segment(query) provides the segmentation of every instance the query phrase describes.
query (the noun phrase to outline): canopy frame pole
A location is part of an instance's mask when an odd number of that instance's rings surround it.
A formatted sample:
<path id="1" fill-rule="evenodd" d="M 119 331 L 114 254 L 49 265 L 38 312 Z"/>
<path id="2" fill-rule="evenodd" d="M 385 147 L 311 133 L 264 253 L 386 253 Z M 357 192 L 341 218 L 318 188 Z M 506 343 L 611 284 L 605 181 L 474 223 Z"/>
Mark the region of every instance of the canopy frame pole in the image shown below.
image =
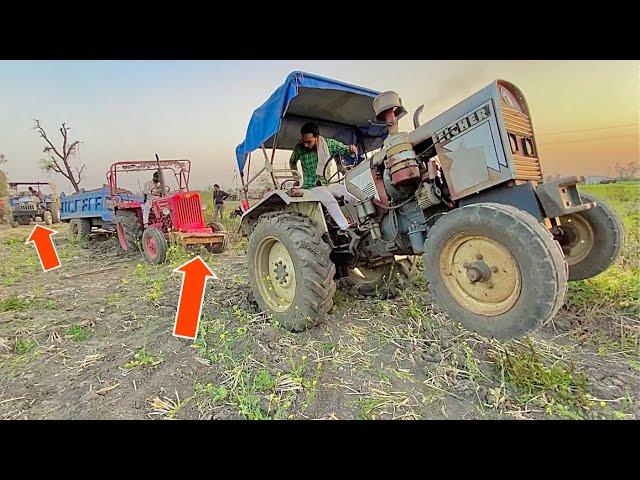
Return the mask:
<path id="1" fill-rule="evenodd" d="M 271 165 L 270 172 L 269 172 L 272 179 L 273 184 L 276 189 L 278 188 L 276 180 L 272 170 L 272 165 L 269 161 L 269 157 L 266 150 L 264 143 L 262 144 L 261 145 L 261 149 L 263 153 L 265 160 L 265 166 L 261 171 L 265 170 L 267 167 L 267 165 Z"/>
<path id="2" fill-rule="evenodd" d="M 240 174 L 240 179 L 242 184 L 242 188 L 245 199 L 248 205 L 249 200 L 248 199 L 248 184 L 245 185 L 244 176 L 241 171 Z M 247 178 L 249 178 L 250 172 L 251 153 L 248 154 L 247 163 Z"/>

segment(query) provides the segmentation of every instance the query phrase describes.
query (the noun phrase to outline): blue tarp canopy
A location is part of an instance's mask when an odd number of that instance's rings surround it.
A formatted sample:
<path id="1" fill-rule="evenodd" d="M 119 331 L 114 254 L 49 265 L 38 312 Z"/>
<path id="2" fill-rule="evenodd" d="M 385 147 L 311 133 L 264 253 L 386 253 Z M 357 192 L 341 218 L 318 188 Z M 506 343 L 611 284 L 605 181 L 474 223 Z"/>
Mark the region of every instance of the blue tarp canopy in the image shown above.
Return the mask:
<path id="1" fill-rule="evenodd" d="M 375 114 L 373 108 L 373 100 L 380 92 L 311 74 L 297 71 L 288 75 L 285 82 L 271 95 L 267 101 L 254 111 L 249 123 L 245 139 L 236 149 L 237 164 L 242 175 L 249 154 L 263 145 L 268 148 L 273 146 L 275 140 L 277 148 L 291 150 L 300 140 L 300 128 L 305 122 L 312 121 L 320 126 L 320 135 L 338 140 L 346 144 L 356 144 L 363 153 L 379 148 L 387 133 L 383 126 L 374 125 L 369 121 L 375 121 Z"/>

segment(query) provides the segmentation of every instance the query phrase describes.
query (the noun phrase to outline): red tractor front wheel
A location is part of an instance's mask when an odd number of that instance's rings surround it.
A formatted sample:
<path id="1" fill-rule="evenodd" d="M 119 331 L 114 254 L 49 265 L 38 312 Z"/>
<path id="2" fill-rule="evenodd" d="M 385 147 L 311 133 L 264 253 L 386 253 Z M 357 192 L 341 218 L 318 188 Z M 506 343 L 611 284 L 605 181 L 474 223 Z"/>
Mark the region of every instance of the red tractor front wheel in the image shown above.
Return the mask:
<path id="1" fill-rule="evenodd" d="M 142 237 L 142 245 L 145 256 L 150 263 L 155 264 L 160 264 L 165 261 L 167 252 L 167 242 L 163 234 L 159 229 L 153 228 L 148 228 L 144 230 Z"/>

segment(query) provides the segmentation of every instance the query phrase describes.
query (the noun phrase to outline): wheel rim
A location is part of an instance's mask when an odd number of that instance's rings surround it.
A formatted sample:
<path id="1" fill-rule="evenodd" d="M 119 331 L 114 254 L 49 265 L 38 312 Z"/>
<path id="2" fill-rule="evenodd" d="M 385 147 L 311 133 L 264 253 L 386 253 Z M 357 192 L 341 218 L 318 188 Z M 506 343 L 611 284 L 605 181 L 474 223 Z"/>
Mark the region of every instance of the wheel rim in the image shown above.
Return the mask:
<path id="1" fill-rule="evenodd" d="M 577 215 L 570 215 L 562 219 L 563 240 L 561 243 L 566 260 L 569 266 L 574 265 L 582 261 L 588 256 L 592 249 L 594 244 L 594 233 L 592 228 L 588 221 L 581 216 Z"/>
<path id="2" fill-rule="evenodd" d="M 145 245 L 146 249 L 148 253 L 151 258 L 156 258 L 156 257 L 158 253 L 158 247 L 155 238 L 154 238 L 150 235 L 146 238 Z"/>
<path id="3" fill-rule="evenodd" d="M 441 275 L 446 287 L 457 303 L 473 313 L 486 316 L 497 316 L 510 310 L 518 300 L 521 290 L 521 275 L 517 262 L 509 250 L 498 242 L 484 236 L 475 234 L 460 234 L 448 240 L 442 249 L 439 262 Z"/>
<path id="4" fill-rule="evenodd" d="M 273 237 L 267 237 L 262 240 L 258 246 L 254 260 L 256 268 L 258 286 L 262 297 L 270 308 L 275 311 L 284 312 L 291 306 L 294 300 L 296 287 L 296 280 L 295 271 L 291 257 L 285 246 L 277 239 Z"/>

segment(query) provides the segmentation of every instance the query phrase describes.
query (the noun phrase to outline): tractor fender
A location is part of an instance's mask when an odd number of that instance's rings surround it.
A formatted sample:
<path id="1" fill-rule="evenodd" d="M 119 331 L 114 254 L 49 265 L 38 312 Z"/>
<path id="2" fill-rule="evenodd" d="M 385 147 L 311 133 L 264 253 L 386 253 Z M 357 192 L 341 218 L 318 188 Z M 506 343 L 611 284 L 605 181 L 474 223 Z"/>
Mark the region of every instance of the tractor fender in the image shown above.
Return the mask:
<path id="1" fill-rule="evenodd" d="M 266 213 L 279 211 L 294 212 L 300 213 L 308 217 L 321 234 L 327 233 L 328 229 L 324 215 L 324 211 L 321 203 L 317 196 L 311 190 L 300 190 L 303 196 L 291 196 L 288 192 L 280 190 L 276 190 L 267 194 L 257 203 L 251 207 L 242 215 L 240 228 L 243 236 L 248 236 L 256 225 L 259 217 Z"/>

